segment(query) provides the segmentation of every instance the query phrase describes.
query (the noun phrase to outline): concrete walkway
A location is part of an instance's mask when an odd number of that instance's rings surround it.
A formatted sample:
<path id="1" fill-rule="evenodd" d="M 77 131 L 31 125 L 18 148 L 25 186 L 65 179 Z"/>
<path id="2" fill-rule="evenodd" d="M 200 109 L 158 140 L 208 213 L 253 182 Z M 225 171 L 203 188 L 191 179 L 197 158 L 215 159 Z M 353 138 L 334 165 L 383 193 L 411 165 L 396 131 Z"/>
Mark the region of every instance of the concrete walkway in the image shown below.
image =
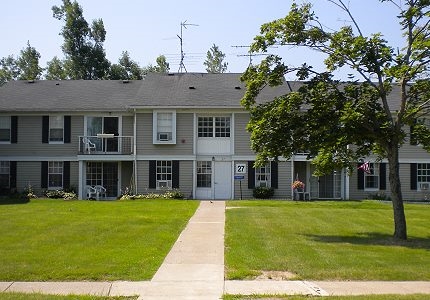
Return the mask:
<path id="1" fill-rule="evenodd" d="M 104 296 L 128 296 L 139 295 L 139 299 L 152 300 L 189 300 L 215 300 L 220 299 L 224 293 L 249 295 L 256 294 L 296 294 L 320 296 L 339 295 L 386 294 L 408 294 L 417 293 L 430 294 L 430 282 L 393 282 L 333 281 L 277 281 L 269 280 L 247 281 L 224 281 L 224 243 L 225 201 L 203 201 L 176 242 L 159 269 L 151 281 L 133 282 L 124 281 L 106 282 L 0 282 L 0 292 L 15 292 L 55 294 L 63 295 L 74 294 L 84 294 Z"/>

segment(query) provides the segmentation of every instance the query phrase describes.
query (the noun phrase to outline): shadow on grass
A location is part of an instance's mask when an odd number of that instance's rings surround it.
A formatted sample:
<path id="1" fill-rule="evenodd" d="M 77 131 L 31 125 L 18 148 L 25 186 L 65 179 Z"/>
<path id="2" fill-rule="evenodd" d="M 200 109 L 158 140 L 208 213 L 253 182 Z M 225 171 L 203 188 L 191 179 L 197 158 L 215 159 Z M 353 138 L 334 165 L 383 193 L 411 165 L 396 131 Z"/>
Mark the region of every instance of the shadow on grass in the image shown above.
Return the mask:
<path id="1" fill-rule="evenodd" d="M 377 233 L 367 232 L 369 233 L 363 233 L 352 236 L 337 236 L 309 235 L 304 235 L 310 238 L 314 240 L 314 241 L 328 243 L 345 243 L 361 245 L 370 245 L 393 246 L 400 246 L 409 248 L 414 249 L 421 249 L 430 250 L 430 237 L 426 238 L 410 237 L 406 241 L 395 239 L 392 235 Z"/>

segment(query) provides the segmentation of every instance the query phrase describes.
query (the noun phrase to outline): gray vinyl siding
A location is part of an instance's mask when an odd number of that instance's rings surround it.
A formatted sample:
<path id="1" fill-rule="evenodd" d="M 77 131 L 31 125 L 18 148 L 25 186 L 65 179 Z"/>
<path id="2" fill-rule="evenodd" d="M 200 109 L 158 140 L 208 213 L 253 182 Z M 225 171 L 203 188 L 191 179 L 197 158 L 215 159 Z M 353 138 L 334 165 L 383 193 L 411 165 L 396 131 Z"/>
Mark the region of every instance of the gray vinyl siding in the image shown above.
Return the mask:
<path id="1" fill-rule="evenodd" d="M 236 113 L 234 116 L 235 123 L 234 128 L 235 135 L 234 136 L 235 141 L 234 150 L 235 155 L 253 155 L 254 153 L 250 147 L 250 133 L 246 131 L 246 127 L 248 123 L 249 119 L 249 114 L 245 113 Z"/>
<path id="2" fill-rule="evenodd" d="M 142 113 L 137 115 L 137 155 L 193 155 L 193 113 L 176 113 L 176 144 L 153 144 L 153 113 Z"/>
<path id="3" fill-rule="evenodd" d="M 125 136 L 133 136 L 134 134 L 134 125 L 133 127 L 134 121 L 134 116 L 123 116 L 122 119 L 122 135 Z"/>
<path id="4" fill-rule="evenodd" d="M 70 162 L 70 188 L 74 189 L 75 193 L 78 193 L 79 189 L 79 163 L 77 162 Z"/>
<path id="5" fill-rule="evenodd" d="M 42 190 L 41 187 L 41 162 L 33 161 L 25 162 L 21 162 L 17 161 L 17 191 L 22 192 L 30 185 L 35 193 L 40 195 Z"/>
<path id="6" fill-rule="evenodd" d="M 40 156 L 44 157 L 57 156 L 73 156 L 78 154 L 78 136 L 83 134 L 83 116 L 71 116 L 71 143 L 57 144 L 42 143 L 42 116 L 18 116 L 18 142 L 15 144 L 4 144 L 0 145 L 0 155 L 15 156 L 27 156 L 36 157 Z"/>
<path id="7" fill-rule="evenodd" d="M 183 193 L 186 198 L 190 198 L 193 188 L 193 161 L 179 161 L 179 190 Z M 138 176 L 137 174 L 138 180 L 138 189 L 137 194 L 144 194 L 152 192 L 159 193 L 160 191 L 153 189 L 149 189 L 149 161 L 138 161 L 137 164 Z"/>
<path id="8" fill-rule="evenodd" d="M 121 164 L 121 180 L 120 193 L 125 190 L 126 187 L 130 188 L 131 187 L 131 183 L 133 172 L 133 162 L 131 161 L 122 161 Z"/>

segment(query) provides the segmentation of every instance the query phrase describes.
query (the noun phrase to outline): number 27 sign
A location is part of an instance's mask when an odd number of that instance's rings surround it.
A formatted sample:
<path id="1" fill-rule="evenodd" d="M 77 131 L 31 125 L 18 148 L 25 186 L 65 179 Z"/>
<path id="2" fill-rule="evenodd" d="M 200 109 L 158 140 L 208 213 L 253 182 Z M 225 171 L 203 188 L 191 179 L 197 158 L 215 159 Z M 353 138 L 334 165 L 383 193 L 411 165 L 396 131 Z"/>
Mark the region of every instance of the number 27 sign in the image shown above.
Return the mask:
<path id="1" fill-rule="evenodd" d="M 247 168 L 246 164 L 240 163 L 239 163 L 235 165 L 235 173 L 238 174 L 246 174 L 247 171 L 246 166 Z"/>

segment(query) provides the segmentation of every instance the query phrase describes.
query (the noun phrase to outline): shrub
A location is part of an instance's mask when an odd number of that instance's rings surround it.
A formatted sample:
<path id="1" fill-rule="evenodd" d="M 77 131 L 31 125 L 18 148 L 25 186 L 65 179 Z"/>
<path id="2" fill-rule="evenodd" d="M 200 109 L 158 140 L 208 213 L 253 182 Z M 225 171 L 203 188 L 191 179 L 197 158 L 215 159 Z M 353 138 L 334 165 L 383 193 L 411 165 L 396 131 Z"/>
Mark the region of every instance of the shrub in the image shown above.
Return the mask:
<path id="1" fill-rule="evenodd" d="M 253 194 L 254 198 L 261 199 L 268 199 L 273 197 L 274 193 L 274 189 L 269 187 L 255 187 L 253 190 Z"/>
<path id="2" fill-rule="evenodd" d="M 71 200 L 74 200 L 78 198 L 75 192 L 73 191 L 66 192 L 62 190 L 49 190 L 45 192 L 45 196 L 48 198 L 57 199 Z"/>

